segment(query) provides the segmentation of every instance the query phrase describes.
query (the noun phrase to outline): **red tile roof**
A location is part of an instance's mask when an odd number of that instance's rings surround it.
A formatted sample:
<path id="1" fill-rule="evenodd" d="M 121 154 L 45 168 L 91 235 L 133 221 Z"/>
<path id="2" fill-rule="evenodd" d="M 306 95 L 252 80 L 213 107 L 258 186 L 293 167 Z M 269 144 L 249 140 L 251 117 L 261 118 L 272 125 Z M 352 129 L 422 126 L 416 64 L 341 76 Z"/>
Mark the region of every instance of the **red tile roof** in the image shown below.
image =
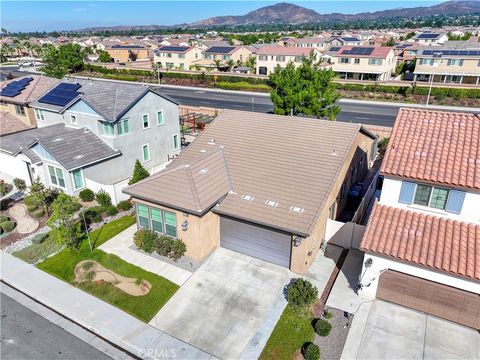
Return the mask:
<path id="1" fill-rule="evenodd" d="M 400 109 L 396 119 L 392 134 L 381 169 L 381 174 L 397 176 L 423 181 L 432 182 L 450 186 L 474 189 L 480 189 L 480 114 L 423 110 L 417 109 Z"/>
<path id="2" fill-rule="evenodd" d="M 385 256 L 441 271 L 473 279 L 480 280 L 480 225 L 453 220 L 443 217 L 435 216 L 415 211 L 375 204 L 360 246 L 360 250 Z"/>
<path id="3" fill-rule="evenodd" d="M 269 55 L 292 56 L 308 56 L 314 48 L 302 47 L 295 47 L 273 46 L 263 46 L 257 51 L 256 55 Z"/>

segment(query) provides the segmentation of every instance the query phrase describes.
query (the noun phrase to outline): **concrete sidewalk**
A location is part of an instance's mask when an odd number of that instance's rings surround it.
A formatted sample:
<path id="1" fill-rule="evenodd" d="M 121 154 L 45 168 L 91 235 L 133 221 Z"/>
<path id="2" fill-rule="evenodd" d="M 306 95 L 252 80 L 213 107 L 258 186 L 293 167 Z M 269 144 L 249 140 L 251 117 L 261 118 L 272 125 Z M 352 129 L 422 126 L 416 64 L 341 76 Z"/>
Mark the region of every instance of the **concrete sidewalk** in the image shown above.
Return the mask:
<path id="1" fill-rule="evenodd" d="M 170 358 L 185 359 L 212 359 L 211 355 L 171 336 L 160 330 L 148 325 L 115 307 L 52 276 L 2 251 L 0 255 L 1 263 L 1 279 L 6 283 L 67 317 L 78 324 L 94 332 L 103 338 L 116 344 L 120 347 L 141 358 L 156 359 L 166 359 Z"/>
<path id="2" fill-rule="evenodd" d="M 192 274 L 191 272 L 173 265 L 160 260 L 129 247 L 133 245 L 133 238 L 138 226 L 136 224 L 131 226 L 100 246 L 99 249 L 107 253 L 113 254 L 130 263 L 150 272 L 161 276 L 171 281 L 180 286 L 184 284 L 185 282 Z"/>

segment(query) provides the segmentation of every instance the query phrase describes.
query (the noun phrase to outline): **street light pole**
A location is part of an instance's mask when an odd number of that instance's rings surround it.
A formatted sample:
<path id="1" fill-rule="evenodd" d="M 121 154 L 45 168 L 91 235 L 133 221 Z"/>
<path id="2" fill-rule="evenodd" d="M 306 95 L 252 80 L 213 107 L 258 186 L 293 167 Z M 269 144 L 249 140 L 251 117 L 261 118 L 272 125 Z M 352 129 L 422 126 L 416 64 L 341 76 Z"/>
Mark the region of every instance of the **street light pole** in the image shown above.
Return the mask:
<path id="1" fill-rule="evenodd" d="M 428 107 L 429 103 L 429 98 L 430 100 L 431 93 L 433 82 L 433 78 L 434 76 L 432 72 L 430 75 L 430 82 L 429 91 L 427 96 L 426 105 L 424 106 Z"/>

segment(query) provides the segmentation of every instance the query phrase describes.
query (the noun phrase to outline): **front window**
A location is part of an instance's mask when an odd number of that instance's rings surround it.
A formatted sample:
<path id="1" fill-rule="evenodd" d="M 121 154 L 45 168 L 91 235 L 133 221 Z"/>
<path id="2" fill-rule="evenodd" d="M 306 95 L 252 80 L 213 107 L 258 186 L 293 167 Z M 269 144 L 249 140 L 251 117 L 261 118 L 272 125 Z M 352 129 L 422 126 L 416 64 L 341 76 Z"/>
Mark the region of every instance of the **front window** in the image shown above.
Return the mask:
<path id="1" fill-rule="evenodd" d="M 48 167 L 50 179 L 51 184 L 60 187 L 65 188 L 65 180 L 63 175 L 63 171 L 61 169 L 48 165 Z"/>
<path id="2" fill-rule="evenodd" d="M 285 60 L 285 56 L 276 56 L 276 61 L 279 62 L 284 62 Z"/>
<path id="3" fill-rule="evenodd" d="M 159 233 L 163 233 L 164 232 L 163 227 L 162 210 L 154 208 L 150 208 L 151 220 L 152 226 L 152 230 Z"/>
<path id="4" fill-rule="evenodd" d="M 359 58 L 355 58 L 354 63 L 356 64 L 360 64 L 360 59 Z"/>
<path id="5" fill-rule="evenodd" d="M 77 169 L 77 170 L 72 171 L 72 176 L 74 185 L 74 189 L 77 190 L 82 188 L 86 185 L 84 185 L 84 181 L 83 174 L 81 169 Z"/>
<path id="6" fill-rule="evenodd" d="M 382 65 L 383 61 L 384 60 L 380 59 L 372 58 L 373 59 L 369 59 L 369 65 Z"/>
<path id="7" fill-rule="evenodd" d="M 45 119 L 44 115 L 44 111 L 41 109 L 34 109 L 35 115 L 36 120 L 40 121 L 44 121 Z"/>
<path id="8" fill-rule="evenodd" d="M 149 115 L 147 114 L 143 114 L 142 117 L 143 128 L 146 129 L 148 129 L 150 127 L 149 122 Z"/>
<path id="9" fill-rule="evenodd" d="M 120 120 L 117 124 L 117 134 L 120 135 L 125 135 L 129 133 L 129 126 L 128 119 L 123 119 L 125 120 Z"/>
<path id="10" fill-rule="evenodd" d="M 102 127 L 103 135 L 106 136 L 114 136 L 114 129 L 112 125 L 106 122 L 102 122 Z"/>
<path id="11" fill-rule="evenodd" d="M 345 64 L 346 64 L 350 63 L 350 59 L 348 58 L 340 58 L 340 63 Z"/>
<path id="12" fill-rule="evenodd" d="M 180 59 L 184 59 L 185 58 L 185 54 L 178 54 L 178 58 Z"/>
<path id="13" fill-rule="evenodd" d="M 176 217 L 175 213 L 172 213 L 164 211 L 165 227 L 165 233 L 170 236 L 175 237 L 177 236 L 176 225 Z"/>
<path id="14" fill-rule="evenodd" d="M 166 122 L 164 122 L 164 117 L 163 110 L 159 110 L 161 111 L 157 111 L 157 125 L 162 125 Z"/>
<path id="15" fill-rule="evenodd" d="M 176 135 L 173 135 L 173 146 L 174 150 L 178 150 L 179 149 L 179 145 L 178 134 L 174 134 Z"/>
<path id="16" fill-rule="evenodd" d="M 447 202 L 449 193 L 449 189 L 434 187 L 426 185 L 418 184 L 416 188 L 413 204 L 430 207 L 437 209 L 444 210 L 446 207 Z"/>
<path id="17" fill-rule="evenodd" d="M 147 162 L 150 161 L 149 145 L 147 144 L 146 144 L 142 146 L 142 150 L 143 162 Z"/>
<path id="18" fill-rule="evenodd" d="M 137 209 L 138 223 L 139 227 L 146 229 L 150 229 L 149 213 L 148 206 L 139 204 L 137 204 Z"/>
<path id="19" fill-rule="evenodd" d="M 137 204 L 137 208 L 138 226 L 144 229 L 150 229 L 158 233 L 165 234 L 172 237 L 177 237 L 176 216 L 175 212 L 170 212 L 160 209 L 141 204 Z"/>
<path id="20" fill-rule="evenodd" d="M 24 116 L 25 114 L 24 106 L 22 105 L 16 104 L 15 106 L 16 112 L 17 114 L 22 115 Z"/>

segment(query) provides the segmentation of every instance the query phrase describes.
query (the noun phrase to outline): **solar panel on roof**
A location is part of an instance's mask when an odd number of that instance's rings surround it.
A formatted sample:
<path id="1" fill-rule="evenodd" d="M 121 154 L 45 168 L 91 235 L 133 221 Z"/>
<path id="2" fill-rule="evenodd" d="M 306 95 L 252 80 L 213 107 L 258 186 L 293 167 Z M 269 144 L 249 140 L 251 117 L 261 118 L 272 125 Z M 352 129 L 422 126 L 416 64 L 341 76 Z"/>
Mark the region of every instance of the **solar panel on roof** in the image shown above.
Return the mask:
<path id="1" fill-rule="evenodd" d="M 417 36 L 417 38 L 422 39 L 434 39 L 440 36 L 438 35 L 440 34 L 435 34 L 428 33 L 424 34 L 421 34 Z"/>
<path id="2" fill-rule="evenodd" d="M 13 97 L 14 97 L 20 94 L 21 92 L 17 90 L 11 89 L 2 89 L 0 93 L 0 96 Z"/>
<path id="3" fill-rule="evenodd" d="M 75 91 L 80 88 L 80 84 L 62 83 L 58 85 L 41 98 L 40 97 L 39 102 L 48 104 L 61 106 L 65 106 L 78 96 L 79 92 Z"/>
<path id="4" fill-rule="evenodd" d="M 0 96 L 13 97 L 14 97 L 20 94 L 25 88 L 33 79 L 32 77 L 28 77 L 30 78 L 25 78 L 13 81 L 12 81 L 5 86 L 0 93 Z"/>
<path id="5" fill-rule="evenodd" d="M 338 47 L 332 47 L 331 46 L 330 51 L 334 51 L 335 52 L 340 50 L 342 48 Z"/>
<path id="6" fill-rule="evenodd" d="M 234 49 L 236 47 L 224 47 L 218 46 L 220 47 L 212 47 L 206 50 L 205 52 L 218 53 L 228 53 Z"/>
<path id="7" fill-rule="evenodd" d="M 190 48 L 187 46 L 164 46 L 160 48 L 159 51 L 170 51 L 181 52 L 186 50 Z"/>

